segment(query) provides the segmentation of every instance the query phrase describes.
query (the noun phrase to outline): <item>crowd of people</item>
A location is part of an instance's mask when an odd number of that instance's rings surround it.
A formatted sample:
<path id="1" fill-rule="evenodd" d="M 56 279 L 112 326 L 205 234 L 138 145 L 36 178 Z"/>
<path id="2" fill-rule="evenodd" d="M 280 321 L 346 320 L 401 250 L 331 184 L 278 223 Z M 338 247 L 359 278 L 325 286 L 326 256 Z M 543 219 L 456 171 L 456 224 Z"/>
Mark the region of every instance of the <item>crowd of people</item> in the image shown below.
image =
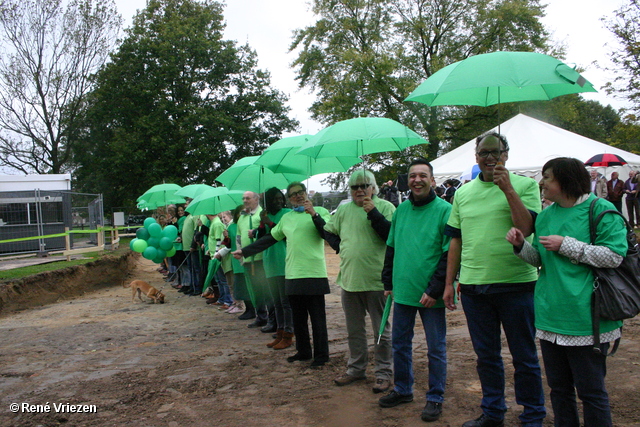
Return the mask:
<path id="1" fill-rule="evenodd" d="M 621 335 L 621 322 L 600 321 L 601 353 L 594 352 L 589 306 L 593 279 L 591 267 L 617 267 L 627 251 L 624 222 L 617 216 L 606 216 L 597 229 L 597 240 L 591 245 L 588 222 L 589 207 L 593 201 L 597 213 L 613 208 L 621 210 L 624 195 L 631 224 L 640 224 L 637 175 L 632 171 L 627 181 L 621 181 L 615 171 L 608 182 L 573 158 L 556 158 L 544 165 L 542 182 L 508 172 L 509 145 L 505 137 L 493 131 L 477 138 L 475 160 L 481 172 L 474 180 L 437 195 L 432 165 L 424 159 L 413 159 L 408 168 L 408 197 L 400 203 L 397 188 L 390 181 L 379 190 L 373 172 L 359 168 L 349 176 L 350 203 L 341 204 L 333 215 L 313 203 L 303 182 L 293 182 L 285 189 L 271 188 L 262 196 L 247 190 L 235 211 L 203 216 L 190 216 L 182 206 L 170 206 L 158 222 L 178 226 L 177 254 L 169 260 L 164 272 L 178 292 L 205 297 L 206 303 L 251 322 L 247 326 L 274 335 L 267 346 L 278 351 L 295 345 L 295 352 L 286 358 L 289 363 L 310 361 L 310 368 L 320 368 L 328 362 L 330 355 L 324 296 L 330 292 L 325 257 L 325 242 L 340 255 L 340 270 L 336 280 L 340 289 L 349 353 L 344 373 L 333 381 L 340 388 L 365 380 L 369 366 L 368 315 L 373 334 L 373 393 L 386 393 L 377 400 L 380 407 L 387 408 L 414 401 L 414 374 L 412 349 L 416 316 L 420 317 L 428 349 L 428 384 L 421 419 L 428 423 L 442 417 L 447 376 L 446 311 L 463 306 L 482 391 L 481 414 L 462 427 L 502 427 L 507 409 L 501 335 L 503 330 L 514 369 L 515 402 L 523 408 L 519 418 L 522 426 L 542 426 L 547 415 L 536 338 L 540 343 L 555 425 L 565 427 L 581 426 L 576 396 L 582 401 L 583 426 L 612 426 L 612 417 L 605 385 L 607 347 Z M 384 310 L 389 297 L 394 302 L 391 322 L 384 317 Z"/>

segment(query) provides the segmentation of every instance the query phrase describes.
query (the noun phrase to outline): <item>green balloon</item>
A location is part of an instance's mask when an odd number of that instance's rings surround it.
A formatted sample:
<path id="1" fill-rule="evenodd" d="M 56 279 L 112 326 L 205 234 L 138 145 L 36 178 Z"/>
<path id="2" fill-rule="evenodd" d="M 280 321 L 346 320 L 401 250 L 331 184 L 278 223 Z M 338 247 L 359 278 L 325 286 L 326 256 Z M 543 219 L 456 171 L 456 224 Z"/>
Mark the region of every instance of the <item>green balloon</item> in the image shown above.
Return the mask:
<path id="1" fill-rule="evenodd" d="M 175 240 L 178 234 L 178 229 L 173 225 L 167 225 L 162 231 L 162 237 L 166 237 L 173 241 Z"/>
<path id="2" fill-rule="evenodd" d="M 131 250 L 133 251 L 134 249 L 133 250 L 133 245 L 135 242 L 136 241 L 139 239 L 135 238 L 130 241 L 130 245 L 129 245 Z"/>
<path id="3" fill-rule="evenodd" d="M 152 261 L 157 264 L 159 264 L 163 262 L 164 258 L 162 257 L 157 257 L 152 260 Z"/>
<path id="4" fill-rule="evenodd" d="M 171 248 L 173 247 L 173 239 L 171 239 L 167 237 L 162 237 L 159 242 L 159 245 L 160 249 L 167 251 Z"/>
<path id="5" fill-rule="evenodd" d="M 147 228 L 151 236 L 154 237 L 160 238 L 162 234 L 162 230 L 161 226 L 157 223 L 152 223 L 154 224 L 150 224 Z"/>
<path id="6" fill-rule="evenodd" d="M 145 228 L 139 228 L 136 232 L 136 234 L 137 238 L 145 240 L 148 240 L 150 236 L 150 235 L 147 229 Z"/>
<path id="7" fill-rule="evenodd" d="M 157 256 L 157 250 L 156 248 L 152 246 L 148 246 L 142 253 L 144 258 L 150 260 L 154 260 Z"/>
<path id="8" fill-rule="evenodd" d="M 157 224 L 156 220 L 155 219 L 151 217 L 147 217 L 144 221 L 144 227 L 147 228 L 152 224 Z"/>
<path id="9" fill-rule="evenodd" d="M 175 255 L 176 251 L 176 248 L 172 246 L 172 248 L 168 250 L 167 249 L 166 255 L 167 257 L 171 257 Z"/>
<path id="10" fill-rule="evenodd" d="M 156 237 L 151 237 L 147 240 L 148 246 L 152 246 L 156 248 L 159 248 L 159 244 L 160 240 Z"/>
<path id="11" fill-rule="evenodd" d="M 142 239 L 134 239 L 132 244 L 132 248 L 135 252 L 142 253 L 147 249 L 148 245 L 147 241 L 146 241 Z"/>

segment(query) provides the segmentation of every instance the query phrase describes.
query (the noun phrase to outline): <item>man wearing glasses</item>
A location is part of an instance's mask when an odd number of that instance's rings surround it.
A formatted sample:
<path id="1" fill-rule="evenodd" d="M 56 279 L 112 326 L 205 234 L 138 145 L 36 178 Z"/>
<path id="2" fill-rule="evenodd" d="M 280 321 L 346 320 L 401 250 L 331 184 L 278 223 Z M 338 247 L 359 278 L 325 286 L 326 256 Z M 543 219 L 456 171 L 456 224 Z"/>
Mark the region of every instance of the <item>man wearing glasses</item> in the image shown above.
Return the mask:
<path id="1" fill-rule="evenodd" d="M 445 233 L 452 237 L 449 250 L 444 300 L 448 309 L 455 309 L 453 284 L 459 270 L 459 288 L 470 335 L 477 358 L 477 369 L 483 394 L 481 405 L 483 414 L 476 419 L 464 423 L 462 427 L 502 427 L 507 409 L 504 396 L 505 376 L 501 350 L 501 326 L 504 330 L 515 370 L 514 383 L 516 402 L 524 407 L 520 420 L 523 426 L 542 426 L 545 412 L 541 373 L 535 342 L 533 295 L 537 274 L 536 269 L 513 255 L 513 248 L 504 238 L 512 226 L 520 229 L 526 237 L 533 233 L 533 217 L 540 209 L 539 186 L 535 180 L 509 173 L 504 164 L 508 158 L 509 147 L 505 136 L 492 132 L 476 138 L 476 160 L 481 172 L 475 179 L 457 190 Z"/>
<path id="2" fill-rule="evenodd" d="M 431 164 L 420 157 L 411 162 L 408 174 L 408 186 L 411 192 L 408 199 L 399 205 L 393 216 L 388 238 L 382 278 L 386 295 L 394 297 L 392 337 L 395 388 L 387 395 L 379 398 L 379 406 L 386 408 L 413 401 L 413 390 L 414 378 L 412 358 L 412 345 L 416 315 L 420 316 L 428 347 L 428 360 L 429 380 L 425 406 L 421 414 L 421 419 L 427 422 L 436 421 L 441 417 L 447 373 L 445 308 L 442 300 L 449 242 L 450 238 L 443 234 L 452 205 L 438 197 L 432 188 L 433 172 Z"/>
<path id="3" fill-rule="evenodd" d="M 310 365 L 311 368 L 319 368 L 329 361 L 329 352 L 324 295 L 330 292 L 324 253 L 324 227 L 331 214 L 323 207 L 314 207 L 307 194 L 305 185 L 296 181 L 288 185 L 287 195 L 293 207 L 292 211 L 285 214 L 271 232 L 250 245 L 233 252 L 233 256 L 238 259 L 254 256 L 283 239 L 287 239 L 285 266 L 285 292 L 289 299 L 291 305 L 297 353 L 287 358 L 288 362 L 313 360 Z M 308 325 L 309 318 L 312 326 L 313 345 L 312 349 Z"/>
<path id="4" fill-rule="evenodd" d="M 375 347 L 374 353 L 376 378 L 373 388 L 374 393 L 384 392 L 389 388 L 392 377 L 392 355 L 389 324 L 387 320 L 383 336 L 378 338 L 385 302 L 384 289 L 380 276 L 385 256 L 386 242 L 391 224 L 391 219 L 395 208 L 393 204 L 376 196 L 378 189 L 373 172 L 359 168 L 349 178 L 352 202 L 340 206 L 325 227 L 327 240 L 340 256 L 340 271 L 337 278 L 337 284 L 342 288 L 341 299 L 348 334 L 349 356 L 346 373 L 334 380 L 336 385 L 344 386 L 366 378 L 366 370 L 368 363 L 368 349 L 366 329 L 366 313 L 371 318 Z"/>

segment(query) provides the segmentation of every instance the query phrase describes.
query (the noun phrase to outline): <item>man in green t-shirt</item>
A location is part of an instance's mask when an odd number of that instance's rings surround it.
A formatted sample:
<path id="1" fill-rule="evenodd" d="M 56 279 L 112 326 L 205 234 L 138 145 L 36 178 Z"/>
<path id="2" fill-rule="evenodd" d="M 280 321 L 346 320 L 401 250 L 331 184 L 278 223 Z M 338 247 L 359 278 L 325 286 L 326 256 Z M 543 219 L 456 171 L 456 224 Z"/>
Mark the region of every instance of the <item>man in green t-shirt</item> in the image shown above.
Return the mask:
<path id="1" fill-rule="evenodd" d="M 392 203 L 377 197 L 378 189 L 373 173 L 364 169 L 358 169 L 349 178 L 352 201 L 340 206 L 325 227 L 325 238 L 340 255 L 340 271 L 337 278 L 337 284 L 342 288 L 341 299 L 348 334 L 349 356 L 346 373 L 334 380 L 336 385 L 343 386 L 366 378 L 366 368 L 368 364 L 368 349 L 366 331 L 366 316 L 369 312 L 374 334 L 375 382 L 373 389 L 374 393 L 384 392 L 389 388 L 392 375 L 392 355 L 389 322 L 385 322 L 385 330 L 382 336 L 378 338 L 386 298 L 380 276 L 384 259 L 391 218 L 395 209 Z"/>
<path id="2" fill-rule="evenodd" d="M 379 399 L 379 405 L 386 408 L 413 401 L 413 382 L 412 345 L 416 314 L 420 316 L 428 347 L 429 382 L 426 397 L 427 402 L 421 414 L 421 419 L 428 422 L 437 420 L 441 417 L 447 373 L 445 308 L 441 300 L 443 294 L 449 238 L 443 234 L 451 208 L 450 204 L 437 196 L 432 188 L 433 176 L 432 166 L 425 159 L 419 158 L 410 163 L 408 175 L 408 185 L 411 192 L 409 198 L 399 205 L 393 216 L 388 238 L 382 280 L 386 294 L 393 294 L 394 302 L 393 311 L 392 340 L 394 367 L 394 389 L 387 395 Z"/>
<path id="3" fill-rule="evenodd" d="M 508 159 L 509 146 L 505 136 L 492 132 L 476 138 L 476 161 L 481 171 L 475 179 L 459 188 L 456 192 L 446 234 L 452 237 L 449 250 L 444 301 L 448 308 L 455 309 L 453 283 L 459 270 L 460 292 L 470 336 L 477 359 L 477 370 L 483 393 L 481 406 L 483 414 L 476 419 L 464 423 L 462 427 L 503 427 L 507 407 L 505 400 L 505 375 L 502 357 L 501 329 L 504 329 L 515 370 L 514 383 L 516 402 L 524 407 L 520 420 L 523 426 L 540 427 L 546 415 L 540 368 L 535 341 L 533 293 L 537 277 L 536 269 L 513 255 L 513 248 L 505 238 L 507 232 L 513 227 L 519 228 L 526 237 L 533 233 L 533 215 L 540 210 L 539 184 L 533 179 L 509 173 L 504 164 Z"/>

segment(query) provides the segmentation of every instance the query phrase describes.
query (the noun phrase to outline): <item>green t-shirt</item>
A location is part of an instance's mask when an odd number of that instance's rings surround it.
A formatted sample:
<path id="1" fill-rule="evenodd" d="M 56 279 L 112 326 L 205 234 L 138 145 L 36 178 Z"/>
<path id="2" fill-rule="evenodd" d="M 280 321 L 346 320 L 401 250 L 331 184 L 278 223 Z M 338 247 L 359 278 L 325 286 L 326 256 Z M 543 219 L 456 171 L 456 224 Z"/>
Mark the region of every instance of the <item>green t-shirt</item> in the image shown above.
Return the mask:
<path id="1" fill-rule="evenodd" d="M 492 182 L 480 181 L 480 175 L 472 181 L 462 186 L 456 191 L 448 225 L 461 230 L 462 245 L 460 283 L 467 285 L 477 285 L 499 283 L 523 283 L 537 280 L 537 269 L 514 256 L 512 245 L 504 238 L 513 225 L 510 208 L 502 190 Z M 510 174 L 511 184 L 527 209 L 536 212 L 540 212 L 541 202 L 538 183 L 531 178 Z M 526 240 L 531 241 L 531 236 Z"/>
<path id="2" fill-rule="evenodd" d="M 263 257 L 265 274 L 267 278 L 281 276 L 285 275 L 286 242 L 287 240 L 282 240 L 272 246 L 271 246 L 264 251 Z M 268 214 L 269 219 L 276 224 L 280 223 L 281 217 L 292 210 L 284 207 L 276 215 Z M 266 229 L 268 233 L 270 229 L 267 225 Z"/>
<path id="3" fill-rule="evenodd" d="M 340 236 L 340 269 L 336 283 L 348 292 L 379 291 L 384 289 L 381 279 L 381 273 L 384 262 L 386 247 L 385 241 L 381 239 L 372 227 L 363 208 L 358 206 L 353 201 L 340 206 L 325 226 L 325 230 Z M 392 203 L 374 196 L 373 201 L 377 209 L 387 219 L 391 221 L 395 208 Z"/>
<path id="4" fill-rule="evenodd" d="M 451 209 L 451 205 L 442 199 L 437 197 L 433 201 L 423 206 L 415 206 L 408 200 L 400 204 L 394 214 L 388 240 L 387 245 L 394 248 L 393 269 L 393 294 L 395 302 L 406 305 L 421 307 L 420 300 L 428 285 L 430 280 L 438 265 L 443 253 L 449 250 L 450 237 L 444 235 L 444 231 Z M 433 307 L 443 307 L 442 298 Z"/>
<path id="5" fill-rule="evenodd" d="M 263 209 L 259 206 L 253 215 L 249 215 L 241 214 L 238 220 L 237 227 L 237 234 L 240 238 L 240 247 L 246 247 L 252 243 L 257 239 L 248 237 L 248 231 L 258 228 L 260 223 L 260 213 Z M 259 261 L 263 259 L 263 253 L 261 252 L 244 260 L 247 262 Z"/>
<path id="6" fill-rule="evenodd" d="M 182 236 L 183 251 L 189 251 L 191 246 L 192 241 L 195 233 L 196 223 L 197 225 L 197 220 L 200 216 L 188 215 L 183 223 Z"/>
<path id="7" fill-rule="evenodd" d="M 310 215 L 304 212 L 291 211 L 284 215 L 271 232 L 272 236 L 277 240 L 287 239 L 285 274 L 285 279 L 318 278 L 326 278 L 327 274 L 324 250 L 324 240 L 318 232 Z M 323 207 L 314 207 L 315 211 L 327 222 L 330 218 L 330 213 Z"/>
<path id="8" fill-rule="evenodd" d="M 570 259 L 554 251 L 548 251 L 540 243 L 538 237 L 552 235 L 569 236 L 583 242 L 590 242 L 588 214 L 590 203 L 596 197 L 592 194 L 587 200 L 573 207 L 564 208 L 557 204 L 553 204 L 540 213 L 536 221 L 536 234 L 533 245 L 540 255 L 542 265 L 534 296 L 535 318 L 535 325 L 538 329 L 565 335 L 582 336 L 592 335 L 591 306 L 591 298 L 593 286 L 593 276 L 590 266 L 583 264 L 573 264 Z M 626 229 L 621 218 L 613 214 L 606 214 L 598 225 L 596 245 L 605 246 L 621 256 L 625 256 L 627 251 Z M 601 334 L 621 327 L 623 322 L 600 319 Z M 600 198 L 595 207 L 596 214 L 608 209 L 615 209 L 611 203 Z"/>
<path id="9" fill-rule="evenodd" d="M 233 253 L 237 248 L 236 240 L 237 230 L 237 224 L 232 222 L 227 226 L 228 233 L 231 243 L 230 242 L 231 247 L 229 248 Z M 244 266 L 234 257 L 229 254 L 231 258 L 231 262 L 234 274 L 239 274 L 245 272 Z"/>

